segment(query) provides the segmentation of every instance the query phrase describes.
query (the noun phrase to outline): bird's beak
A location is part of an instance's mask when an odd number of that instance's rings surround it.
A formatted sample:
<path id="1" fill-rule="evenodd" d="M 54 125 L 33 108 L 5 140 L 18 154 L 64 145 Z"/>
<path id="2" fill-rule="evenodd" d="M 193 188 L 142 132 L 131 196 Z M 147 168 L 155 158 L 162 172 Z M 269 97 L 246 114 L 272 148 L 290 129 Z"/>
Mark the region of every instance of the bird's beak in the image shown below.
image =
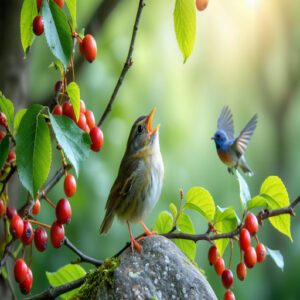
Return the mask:
<path id="1" fill-rule="evenodd" d="M 212 138 L 211 136 L 211 140 L 215 140 L 215 139 L 214 135 Z"/>
<path id="2" fill-rule="evenodd" d="M 153 136 L 158 130 L 160 126 L 160 124 L 158 124 L 153 130 L 152 127 L 152 123 L 153 117 L 156 111 L 156 108 L 154 107 L 148 116 L 146 120 L 147 129 L 149 134 L 151 135 L 149 136 Z"/>

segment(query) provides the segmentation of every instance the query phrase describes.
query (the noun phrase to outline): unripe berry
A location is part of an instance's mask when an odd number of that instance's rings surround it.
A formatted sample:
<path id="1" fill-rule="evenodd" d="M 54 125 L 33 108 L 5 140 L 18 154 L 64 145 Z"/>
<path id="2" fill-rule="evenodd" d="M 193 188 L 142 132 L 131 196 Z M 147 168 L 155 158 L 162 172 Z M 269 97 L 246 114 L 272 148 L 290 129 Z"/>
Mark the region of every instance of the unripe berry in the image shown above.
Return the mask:
<path id="1" fill-rule="evenodd" d="M 1 198 L 0 200 L 0 217 L 1 217 L 5 214 L 6 210 L 6 206 L 3 200 Z"/>
<path id="2" fill-rule="evenodd" d="M 35 215 L 39 214 L 40 210 L 40 203 L 39 199 L 37 199 L 34 204 L 32 210 L 32 214 Z"/>
<path id="3" fill-rule="evenodd" d="M 224 295 L 224 300 L 235 300 L 235 297 L 232 291 L 231 290 L 227 290 Z"/>
<path id="4" fill-rule="evenodd" d="M 6 133 L 4 131 L 0 130 L 0 141 L 5 137 Z"/>
<path id="5" fill-rule="evenodd" d="M 196 0 L 196 7 L 198 11 L 202 11 L 205 10 L 208 4 L 208 0 Z"/>
<path id="6" fill-rule="evenodd" d="M 65 234 L 64 231 L 64 226 L 60 223 L 57 221 L 55 221 L 52 225 L 50 231 L 51 241 L 54 248 L 58 248 L 61 247 L 64 241 Z"/>
<path id="7" fill-rule="evenodd" d="M 64 181 L 64 191 L 67 197 L 71 197 L 75 194 L 76 190 L 76 181 L 73 175 L 71 174 L 67 174 Z"/>
<path id="8" fill-rule="evenodd" d="M 39 13 L 41 7 L 42 1 L 43 0 L 37 0 L 37 9 Z"/>
<path id="9" fill-rule="evenodd" d="M 15 279 L 18 283 L 22 283 L 26 278 L 28 269 L 28 267 L 24 260 L 21 258 L 20 258 L 16 260 L 14 268 L 14 275 Z"/>
<path id="10" fill-rule="evenodd" d="M 35 230 L 34 239 L 35 245 L 38 251 L 43 252 L 47 247 L 48 242 L 48 238 L 47 233 L 45 229 L 41 227 L 39 227 Z"/>
<path id="11" fill-rule="evenodd" d="M 2 112 L 0 112 L 0 125 L 4 126 L 5 128 L 7 125 L 7 120 L 6 115 Z"/>
<path id="12" fill-rule="evenodd" d="M 6 210 L 6 214 L 8 218 L 9 219 L 11 220 L 16 214 L 17 216 L 17 212 L 15 208 L 13 207 L 7 207 Z"/>
<path id="13" fill-rule="evenodd" d="M 39 36 L 43 34 L 44 30 L 44 24 L 43 17 L 41 16 L 36 16 L 33 21 L 33 31 L 35 34 L 35 35 Z"/>
<path id="14" fill-rule="evenodd" d="M 247 274 L 247 268 L 244 262 L 240 262 L 237 266 L 236 272 L 237 274 L 237 278 L 238 276 L 239 280 L 243 281 L 246 278 Z"/>
<path id="15" fill-rule="evenodd" d="M 33 281 L 33 277 L 31 269 L 28 267 L 27 275 L 24 281 L 23 282 L 19 284 L 19 288 L 22 294 L 26 295 L 30 293 L 32 287 Z"/>
<path id="16" fill-rule="evenodd" d="M 225 269 L 222 274 L 222 282 L 225 288 L 229 289 L 232 285 L 234 280 L 233 277 L 233 275 L 230 269 Z"/>
<path id="17" fill-rule="evenodd" d="M 246 215 L 245 222 L 245 226 L 248 230 L 251 235 L 255 235 L 258 231 L 258 221 L 256 217 L 253 213 L 249 213 Z"/>
<path id="18" fill-rule="evenodd" d="M 104 139 L 103 134 L 100 128 L 96 126 L 97 127 L 92 128 L 90 132 L 90 137 L 92 142 L 91 147 L 92 150 L 96 152 L 98 152 L 101 148 L 103 145 L 103 141 Z"/>
<path id="19" fill-rule="evenodd" d="M 240 233 L 239 240 L 240 248 L 244 251 L 246 251 L 251 245 L 251 237 L 249 232 L 246 228 L 242 228 L 241 232 Z"/>
<path id="20" fill-rule="evenodd" d="M 70 222 L 72 214 L 71 207 L 69 202 L 67 199 L 63 198 L 64 199 L 60 199 L 56 206 L 56 213 L 57 221 L 62 224 L 67 224 Z"/>
<path id="21" fill-rule="evenodd" d="M 224 261 L 222 257 L 219 257 L 214 265 L 214 268 L 216 272 L 220 277 L 225 269 L 225 265 Z"/>
<path id="22" fill-rule="evenodd" d="M 266 250 L 263 244 L 261 243 L 259 243 L 256 248 L 257 260 L 257 262 L 263 262 L 265 260 L 266 256 L 267 252 L 266 254 Z"/>
<path id="23" fill-rule="evenodd" d="M 16 238 L 20 238 L 22 236 L 24 228 L 24 223 L 22 219 L 19 215 L 14 215 L 12 219 L 10 225 L 10 231 L 12 235 Z"/>
<path id="24" fill-rule="evenodd" d="M 24 222 L 24 228 L 23 233 L 21 238 L 22 242 L 25 245 L 30 245 L 34 237 L 34 234 L 31 223 L 26 220 Z"/>
<path id="25" fill-rule="evenodd" d="M 208 258 L 210 265 L 214 265 L 219 257 L 219 254 L 216 246 L 214 245 L 210 247 L 208 253 Z"/>
<path id="26" fill-rule="evenodd" d="M 82 41 L 82 50 L 87 61 L 88 61 L 91 63 L 96 58 L 97 54 L 97 45 L 95 40 L 93 36 L 89 34 L 88 34 L 86 35 L 85 35 Z"/>
<path id="27" fill-rule="evenodd" d="M 254 247 L 247 247 L 249 248 L 245 251 L 244 255 L 244 259 L 245 265 L 249 268 L 253 268 L 257 261 L 257 255 L 255 250 Z"/>

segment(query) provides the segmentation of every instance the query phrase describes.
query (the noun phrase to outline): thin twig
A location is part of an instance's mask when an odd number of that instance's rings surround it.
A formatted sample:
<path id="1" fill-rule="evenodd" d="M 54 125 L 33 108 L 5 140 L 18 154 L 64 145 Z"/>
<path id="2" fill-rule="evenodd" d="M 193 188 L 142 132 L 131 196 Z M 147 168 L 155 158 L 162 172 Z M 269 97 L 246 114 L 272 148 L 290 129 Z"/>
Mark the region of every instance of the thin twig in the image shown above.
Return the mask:
<path id="1" fill-rule="evenodd" d="M 8 258 L 9 253 L 11 253 L 14 246 L 14 243 L 15 239 L 11 239 L 6 245 L 4 251 L 4 252 L 0 261 L 0 275 L 2 272 L 2 268 L 4 265 L 6 261 L 7 256 Z"/>
<path id="2" fill-rule="evenodd" d="M 135 42 L 138 30 L 139 23 L 142 10 L 145 5 L 144 0 L 140 0 L 133 29 L 130 45 L 127 57 L 124 65 L 120 75 L 113 92 L 107 106 L 102 115 L 99 122 L 98 123 L 98 128 L 102 125 L 108 114 L 112 109 L 112 106 L 115 100 L 119 90 L 123 82 L 125 76 L 127 72 L 131 66 L 133 62 L 132 59 L 132 55 L 134 50 Z"/>

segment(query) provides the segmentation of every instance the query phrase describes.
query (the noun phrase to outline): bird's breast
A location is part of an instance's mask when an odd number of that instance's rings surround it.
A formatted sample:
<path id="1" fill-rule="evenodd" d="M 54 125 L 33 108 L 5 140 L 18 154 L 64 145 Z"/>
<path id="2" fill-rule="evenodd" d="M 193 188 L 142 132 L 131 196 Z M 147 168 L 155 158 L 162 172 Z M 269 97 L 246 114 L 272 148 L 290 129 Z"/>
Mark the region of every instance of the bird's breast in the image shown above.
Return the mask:
<path id="1" fill-rule="evenodd" d="M 231 153 L 229 152 L 231 151 L 223 151 L 225 150 L 218 149 L 217 151 L 218 155 L 222 162 L 229 166 L 233 164 L 234 164 L 233 158 Z"/>

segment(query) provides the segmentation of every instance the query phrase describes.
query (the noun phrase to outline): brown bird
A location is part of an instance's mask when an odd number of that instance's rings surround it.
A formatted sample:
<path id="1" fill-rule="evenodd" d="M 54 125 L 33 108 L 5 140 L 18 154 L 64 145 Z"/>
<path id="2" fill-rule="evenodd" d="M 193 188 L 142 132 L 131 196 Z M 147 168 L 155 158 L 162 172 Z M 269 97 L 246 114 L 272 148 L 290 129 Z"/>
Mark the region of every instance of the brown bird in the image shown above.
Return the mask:
<path id="1" fill-rule="evenodd" d="M 106 205 L 106 213 L 100 228 L 100 233 L 107 233 L 113 222 L 115 215 L 121 220 L 127 223 L 129 232 L 132 251 L 134 247 L 137 251 L 141 251 L 142 247 L 133 237 L 130 227 L 130 223 L 140 223 L 144 229 L 146 235 L 153 235 L 143 222 L 146 217 L 154 207 L 159 198 L 161 191 L 164 173 L 164 169 L 159 142 L 159 124 L 152 130 L 152 120 L 156 109 L 153 109 L 148 116 L 141 116 L 134 122 L 129 137 L 126 150 L 120 165 L 118 175 L 111 189 Z"/>

